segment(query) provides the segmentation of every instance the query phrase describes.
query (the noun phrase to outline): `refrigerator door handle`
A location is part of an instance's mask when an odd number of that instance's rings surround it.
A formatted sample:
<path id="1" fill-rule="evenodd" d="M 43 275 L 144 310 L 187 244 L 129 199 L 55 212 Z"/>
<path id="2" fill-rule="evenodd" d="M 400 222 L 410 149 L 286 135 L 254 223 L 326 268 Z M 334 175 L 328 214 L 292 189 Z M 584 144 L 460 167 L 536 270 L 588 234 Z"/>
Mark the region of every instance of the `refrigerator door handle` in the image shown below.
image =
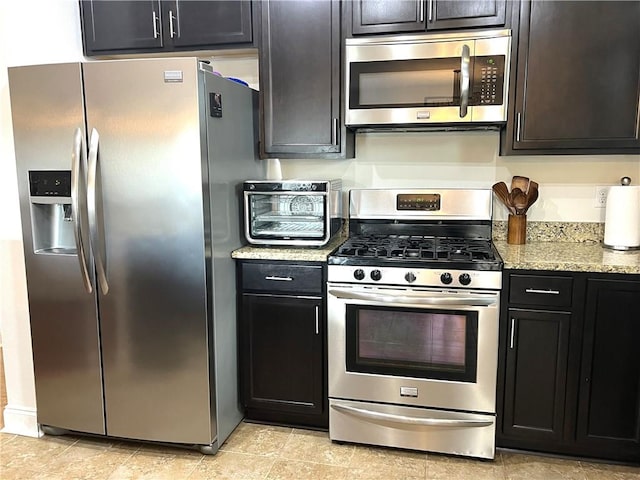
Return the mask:
<path id="1" fill-rule="evenodd" d="M 88 270 L 86 253 L 82 235 L 79 196 L 80 182 L 83 177 L 84 172 L 83 168 L 82 136 L 82 132 L 81 128 L 77 128 L 75 132 L 71 160 L 71 199 L 72 217 L 74 224 L 74 233 L 78 259 L 80 265 L 80 269 L 85 290 L 89 293 L 93 293 L 93 288 Z"/>
<path id="2" fill-rule="evenodd" d="M 103 295 L 107 295 L 109 288 L 107 280 L 103 252 L 105 251 L 102 238 L 100 238 L 98 223 L 98 199 L 96 194 L 97 186 L 97 173 L 99 138 L 99 133 L 94 127 L 91 133 L 88 160 L 87 191 L 87 206 L 91 243 L 94 256 L 98 278 L 98 282 Z"/>

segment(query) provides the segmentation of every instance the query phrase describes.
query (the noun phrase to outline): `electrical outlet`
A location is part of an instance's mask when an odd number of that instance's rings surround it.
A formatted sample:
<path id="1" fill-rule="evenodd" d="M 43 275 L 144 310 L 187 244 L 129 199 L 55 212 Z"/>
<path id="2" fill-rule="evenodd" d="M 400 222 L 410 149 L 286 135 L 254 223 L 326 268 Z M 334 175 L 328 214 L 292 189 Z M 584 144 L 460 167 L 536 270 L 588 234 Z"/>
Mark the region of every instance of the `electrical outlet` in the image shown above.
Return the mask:
<path id="1" fill-rule="evenodd" d="M 594 207 L 599 208 L 605 208 L 606 204 L 609 188 L 608 186 L 597 186 L 595 189 Z"/>

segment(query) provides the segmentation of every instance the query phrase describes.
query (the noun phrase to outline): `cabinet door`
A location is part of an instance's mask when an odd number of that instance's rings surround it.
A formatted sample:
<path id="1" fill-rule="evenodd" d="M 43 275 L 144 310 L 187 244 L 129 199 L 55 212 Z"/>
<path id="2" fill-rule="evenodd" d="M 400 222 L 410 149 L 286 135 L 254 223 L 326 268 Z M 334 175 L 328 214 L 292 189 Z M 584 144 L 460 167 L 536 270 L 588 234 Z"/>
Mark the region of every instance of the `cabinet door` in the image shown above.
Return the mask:
<path id="1" fill-rule="evenodd" d="M 340 158 L 343 129 L 340 112 L 340 14 L 338 1 L 269 0 L 262 3 L 262 36 L 259 57 L 262 108 L 261 137 L 261 155 L 266 156 L 275 156 L 300 158 L 300 155 L 332 158 L 329 154 L 336 154 L 333 158 Z"/>
<path id="2" fill-rule="evenodd" d="M 420 32 L 425 30 L 425 0 L 357 0 L 352 3 L 352 34 L 361 34 L 392 33 L 407 32 Z"/>
<path id="3" fill-rule="evenodd" d="M 323 314 L 321 298 L 268 295 L 244 294 L 242 298 L 241 335 L 243 366 L 243 376 L 244 406 L 251 408 L 282 412 L 285 420 L 286 413 L 301 414 L 321 414 L 323 410 L 323 338 L 325 334 L 322 319 Z"/>
<path id="4" fill-rule="evenodd" d="M 638 134 L 638 118 L 640 83 L 640 2 L 552 1 L 525 2 L 521 9 L 517 73 L 515 89 L 515 111 L 507 130 L 507 153 L 524 153 L 542 150 L 546 153 L 629 153 L 640 151 L 640 140 Z"/>
<path id="5" fill-rule="evenodd" d="M 571 313 L 510 309 L 509 314 L 509 335 L 507 341 L 507 353 L 503 429 L 504 435 L 526 440 L 533 449 L 542 442 L 559 442 L 562 438 L 564 419 L 564 408 Z"/>
<path id="6" fill-rule="evenodd" d="M 429 0 L 427 10 L 427 30 L 468 28 L 479 27 L 489 27 L 504 26 L 506 18 L 506 0 Z"/>
<path id="7" fill-rule="evenodd" d="M 577 437 L 578 442 L 604 454 L 609 458 L 638 461 L 640 455 L 640 281 L 617 281 L 588 278 L 585 309 L 585 327 L 580 386 Z"/>
<path id="8" fill-rule="evenodd" d="M 213 46 L 234 43 L 250 43 L 252 39 L 252 31 L 251 2 L 242 0 L 228 1 L 211 1 L 176 0 L 163 2 L 165 14 L 165 36 L 168 36 L 167 43 L 177 47 L 194 47 Z"/>
<path id="9" fill-rule="evenodd" d="M 81 5 L 81 13 L 85 52 L 88 55 L 102 51 L 119 50 L 131 50 L 163 48 L 160 13 L 160 0 L 121 1 L 101 0 L 82 0 Z"/>

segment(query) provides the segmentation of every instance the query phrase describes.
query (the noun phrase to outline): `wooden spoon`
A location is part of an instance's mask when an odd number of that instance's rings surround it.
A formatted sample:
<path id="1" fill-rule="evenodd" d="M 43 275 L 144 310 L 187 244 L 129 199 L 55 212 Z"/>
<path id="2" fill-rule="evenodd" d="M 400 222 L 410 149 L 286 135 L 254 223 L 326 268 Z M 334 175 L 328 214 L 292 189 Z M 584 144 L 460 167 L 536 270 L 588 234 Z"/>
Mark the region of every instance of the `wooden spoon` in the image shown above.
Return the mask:
<path id="1" fill-rule="evenodd" d="M 515 209 L 516 215 L 522 215 L 526 213 L 527 205 L 527 196 L 520 188 L 516 187 L 511 190 L 510 195 L 512 199 L 512 203 Z"/>
<path id="2" fill-rule="evenodd" d="M 511 186 L 511 188 L 512 192 L 515 188 L 519 188 L 522 192 L 526 193 L 528 191 L 530 180 L 528 177 L 518 176 L 513 176 Z"/>
<path id="3" fill-rule="evenodd" d="M 514 214 L 516 213 L 512 203 L 508 189 L 504 182 L 499 182 L 494 184 L 492 188 L 497 197 L 498 197 L 511 213 Z"/>
<path id="4" fill-rule="evenodd" d="M 527 210 L 534 203 L 535 203 L 538 198 L 538 185 L 535 181 L 531 181 L 529 185 L 529 189 L 528 189 L 526 197 L 527 197 Z"/>

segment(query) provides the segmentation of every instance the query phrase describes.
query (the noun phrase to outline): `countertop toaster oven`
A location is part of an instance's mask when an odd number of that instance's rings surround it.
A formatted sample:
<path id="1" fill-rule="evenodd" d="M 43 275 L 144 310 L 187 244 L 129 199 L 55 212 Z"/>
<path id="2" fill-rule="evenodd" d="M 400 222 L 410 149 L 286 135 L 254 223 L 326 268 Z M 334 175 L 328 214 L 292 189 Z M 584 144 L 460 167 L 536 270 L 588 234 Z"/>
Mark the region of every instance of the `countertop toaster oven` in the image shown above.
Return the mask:
<path id="1" fill-rule="evenodd" d="M 327 244 L 334 235 L 340 231 L 342 224 L 342 180 L 315 181 L 305 180 L 255 180 L 247 180 L 243 184 L 244 206 L 244 230 L 246 239 L 249 243 L 258 245 L 322 246 Z"/>

